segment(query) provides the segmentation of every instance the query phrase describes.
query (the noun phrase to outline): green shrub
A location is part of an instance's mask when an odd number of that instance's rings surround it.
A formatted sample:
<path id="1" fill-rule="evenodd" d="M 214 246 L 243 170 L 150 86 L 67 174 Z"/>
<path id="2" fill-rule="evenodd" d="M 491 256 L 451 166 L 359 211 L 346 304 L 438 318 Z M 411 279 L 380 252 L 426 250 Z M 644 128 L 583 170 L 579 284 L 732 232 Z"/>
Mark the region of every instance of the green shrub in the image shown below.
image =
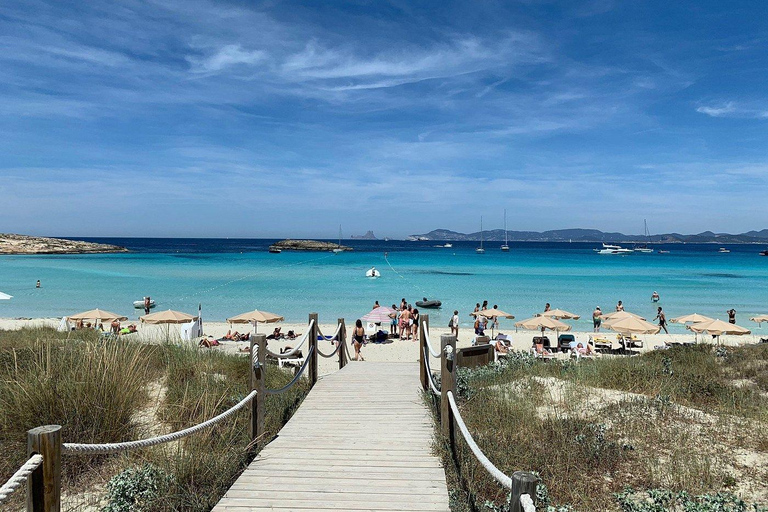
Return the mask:
<path id="1" fill-rule="evenodd" d="M 157 500 L 166 493 L 172 478 L 161 469 L 151 464 L 144 464 L 140 466 L 130 467 L 122 471 L 110 479 L 107 485 L 108 494 L 107 496 L 108 502 L 107 506 L 103 508 L 103 512 L 149 512 L 155 510 Z"/>

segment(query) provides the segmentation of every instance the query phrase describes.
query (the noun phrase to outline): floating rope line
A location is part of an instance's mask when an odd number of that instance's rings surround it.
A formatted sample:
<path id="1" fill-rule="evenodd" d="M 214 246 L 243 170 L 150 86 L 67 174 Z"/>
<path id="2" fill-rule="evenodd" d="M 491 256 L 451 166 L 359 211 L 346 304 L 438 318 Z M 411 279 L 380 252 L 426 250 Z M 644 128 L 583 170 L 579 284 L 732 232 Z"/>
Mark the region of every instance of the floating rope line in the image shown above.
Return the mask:
<path id="1" fill-rule="evenodd" d="M 426 291 L 407 279 L 407 278 L 395 269 L 390 262 L 387 255 L 389 253 L 385 253 L 384 258 L 390 269 L 397 275 L 418 291 L 425 297 L 427 297 L 430 295 Z"/>
<path id="2" fill-rule="evenodd" d="M 152 438 L 141 440 L 118 443 L 98 444 L 89 444 L 67 443 L 62 443 L 62 453 L 67 454 L 98 454 L 117 453 L 124 451 L 152 446 L 169 442 L 185 437 L 211 426 L 233 414 L 251 401 L 256 396 L 257 391 L 253 390 L 236 405 L 224 412 L 204 422 L 180 431 Z"/>
<path id="3" fill-rule="evenodd" d="M 12 493 L 27 482 L 27 477 L 37 469 L 43 463 L 43 456 L 39 454 L 35 454 L 30 457 L 10 478 L 7 482 L 0 487 L 0 503 L 7 499 Z"/>

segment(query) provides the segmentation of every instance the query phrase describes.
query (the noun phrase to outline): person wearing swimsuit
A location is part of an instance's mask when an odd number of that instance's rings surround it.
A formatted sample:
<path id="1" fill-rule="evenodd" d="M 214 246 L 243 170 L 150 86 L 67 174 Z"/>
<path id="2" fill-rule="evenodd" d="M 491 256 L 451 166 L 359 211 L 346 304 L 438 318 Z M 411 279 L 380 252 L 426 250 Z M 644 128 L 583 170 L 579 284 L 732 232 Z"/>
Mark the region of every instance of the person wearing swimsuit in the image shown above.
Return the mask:
<path id="1" fill-rule="evenodd" d="M 353 345 L 355 352 L 355 361 L 365 361 L 360 352 L 362 345 L 363 347 L 365 331 L 362 325 L 362 322 L 359 318 L 356 322 L 355 327 L 353 331 Z"/>

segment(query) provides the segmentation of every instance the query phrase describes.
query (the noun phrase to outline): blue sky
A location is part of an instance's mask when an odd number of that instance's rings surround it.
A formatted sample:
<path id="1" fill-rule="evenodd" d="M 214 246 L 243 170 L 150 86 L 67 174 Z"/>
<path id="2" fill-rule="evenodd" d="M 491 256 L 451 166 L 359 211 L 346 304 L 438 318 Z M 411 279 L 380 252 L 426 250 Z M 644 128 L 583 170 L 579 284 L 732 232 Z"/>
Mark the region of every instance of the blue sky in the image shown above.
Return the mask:
<path id="1" fill-rule="evenodd" d="M 507 208 L 509 229 L 539 230 L 578 227 L 641 233 L 644 217 L 653 232 L 744 231 L 768 227 L 768 2 L 590 0 L 585 2 L 539 0 L 455 2 L 128 1 L 82 2 L 25 0 L 0 3 L 0 231 L 68 236 L 335 236 L 340 223 L 348 235 L 374 230 L 377 235 L 397 237 L 443 227 L 475 232 L 483 214 L 486 228 L 502 227 L 503 208 Z"/>

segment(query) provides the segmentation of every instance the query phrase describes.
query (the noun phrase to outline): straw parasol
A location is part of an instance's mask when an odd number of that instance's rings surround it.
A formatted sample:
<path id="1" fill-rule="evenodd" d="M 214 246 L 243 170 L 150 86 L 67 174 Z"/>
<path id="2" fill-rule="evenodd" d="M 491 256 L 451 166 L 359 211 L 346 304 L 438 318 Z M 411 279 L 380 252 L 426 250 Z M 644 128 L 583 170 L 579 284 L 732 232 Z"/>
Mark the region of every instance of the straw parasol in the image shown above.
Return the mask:
<path id="1" fill-rule="evenodd" d="M 750 318 L 750 320 L 759 324 L 763 322 L 768 322 L 768 314 L 763 314 L 755 317 Z"/>
<path id="2" fill-rule="evenodd" d="M 630 312 L 626 311 L 615 311 L 605 314 L 601 315 L 601 319 L 605 322 L 609 322 L 616 319 L 620 319 L 624 318 L 631 317 L 642 320 L 647 320 L 640 316 Z"/>
<path id="3" fill-rule="evenodd" d="M 575 314 L 559 309 L 555 309 L 553 310 L 547 311 L 540 314 L 537 316 L 542 316 L 549 317 L 560 320 L 561 319 L 571 319 L 576 320 L 580 319 L 580 315 Z"/>
<path id="4" fill-rule="evenodd" d="M 116 320 L 122 321 L 127 320 L 126 316 L 121 315 L 108 311 L 97 309 L 86 311 L 69 316 L 68 319 L 76 321 L 79 320 L 92 320 L 102 322 L 110 322 Z"/>
<path id="5" fill-rule="evenodd" d="M 470 313 L 471 316 L 483 316 L 487 318 L 498 318 L 515 319 L 514 315 L 508 313 L 501 310 L 494 308 L 492 308 Z M 492 337 L 494 333 L 494 324 L 492 324 Z"/>
<path id="6" fill-rule="evenodd" d="M 284 317 L 274 313 L 259 310 L 255 308 L 255 310 L 232 317 L 227 319 L 227 322 L 231 324 L 238 324 L 254 323 L 254 333 L 256 333 L 258 323 L 273 323 L 283 321 Z"/>
<path id="7" fill-rule="evenodd" d="M 182 312 L 171 310 L 153 313 L 140 317 L 141 322 L 151 324 L 179 324 L 193 322 L 197 317 Z"/>
<path id="8" fill-rule="evenodd" d="M 6 294 L 2 292 L 0 292 L 0 300 L 9 300 L 13 297 L 10 295 Z"/>
<path id="9" fill-rule="evenodd" d="M 613 319 L 605 325 L 610 329 L 621 334 L 655 334 L 659 332 L 661 328 L 659 325 L 653 324 L 633 315 Z"/>
<path id="10" fill-rule="evenodd" d="M 670 319 L 670 323 L 678 323 L 682 324 L 693 323 L 693 324 L 697 323 L 708 322 L 715 319 L 695 313 L 692 314 L 686 315 Z"/>
<path id="11" fill-rule="evenodd" d="M 713 336 L 730 335 L 746 335 L 751 333 L 751 331 L 738 325 L 730 323 L 717 319 L 706 322 L 703 322 L 687 326 L 687 328 L 697 333 L 706 333 Z"/>
<path id="12" fill-rule="evenodd" d="M 571 326 L 551 317 L 543 316 L 537 316 L 514 323 L 516 327 L 518 327 L 529 330 L 541 330 L 542 332 L 546 329 L 560 331 L 567 331 L 571 330 Z"/>
<path id="13" fill-rule="evenodd" d="M 385 306 L 381 306 L 373 309 L 370 312 L 360 318 L 362 321 L 376 323 L 390 322 L 392 317 L 388 316 L 395 312 L 394 310 Z"/>

